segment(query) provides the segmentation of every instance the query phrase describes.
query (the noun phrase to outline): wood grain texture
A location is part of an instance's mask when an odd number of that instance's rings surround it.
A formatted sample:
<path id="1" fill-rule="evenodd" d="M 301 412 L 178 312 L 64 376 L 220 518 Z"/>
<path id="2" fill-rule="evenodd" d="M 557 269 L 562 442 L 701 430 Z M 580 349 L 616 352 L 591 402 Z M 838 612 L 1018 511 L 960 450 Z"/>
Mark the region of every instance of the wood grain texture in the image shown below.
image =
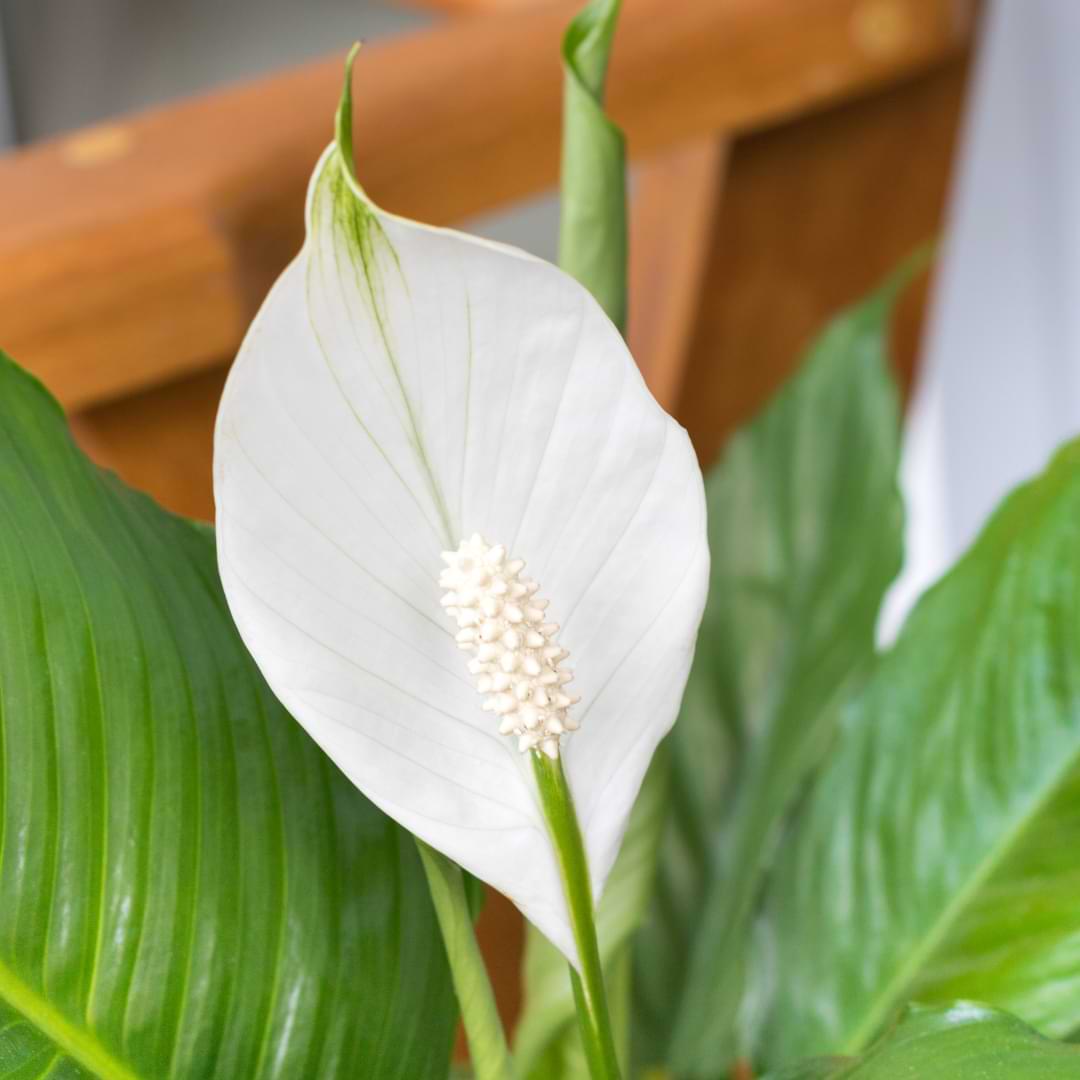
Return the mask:
<path id="1" fill-rule="evenodd" d="M 676 408 L 681 393 L 709 259 L 714 219 L 719 207 L 728 152 L 727 141 L 711 134 L 643 162 L 636 172 L 630 218 L 630 316 L 627 340 L 653 395 L 668 412 Z"/>
<path id="2" fill-rule="evenodd" d="M 689 430 L 704 464 L 712 461 L 729 433 L 755 413 L 792 371 L 812 337 L 833 314 L 865 293 L 906 255 L 938 235 L 966 80 L 966 65 L 961 60 L 925 78 L 812 118 L 740 140 L 732 150 L 722 204 L 713 232 L 705 288 L 684 387 L 676 413 Z M 896 359 L 904 386 L 910 384 L 923 309 L 925 280 L 902 301 L 894 332 Z"/>
<path id="3" fill-rule="evenodd" d="M 0 160 L 0 342 L 71 407 L 92 404 L 219 363 L 230 355 L 266 289 L 300 244 L 303 196 L 312 165 L 330 137 L 330 122 L 341 80 L 341 57 L 332 58 L 25 150 Z M 627 0 L 615 52 L 608 96 L 613 114 L 627 131 L 632 155 L 642 157 L 717 130 L 742 131 L 779 121 L 917 73 L 955 52 L 970 24 L 968 5 L 952 0 Z M 388 208 L 433 223 L 447 223 L 544 189 L 557 177 L 561 92 L 558 40 L 578 0 L 558 2 L 498 17 L 450 20 L 429 32 L 369 47 L 358 65 L 356 138 L 361 175 L 373 196 Z"/>

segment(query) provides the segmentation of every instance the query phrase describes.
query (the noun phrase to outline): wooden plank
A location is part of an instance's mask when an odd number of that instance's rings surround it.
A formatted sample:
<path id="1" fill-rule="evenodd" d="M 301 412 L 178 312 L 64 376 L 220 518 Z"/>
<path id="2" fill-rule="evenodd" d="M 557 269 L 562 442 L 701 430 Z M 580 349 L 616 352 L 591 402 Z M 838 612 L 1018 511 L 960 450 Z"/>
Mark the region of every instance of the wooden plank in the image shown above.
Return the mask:
<path id="1" fill-rule="evenodd" d="M 793 370 L 809 341 L 830 317 L 865 293 L 905 256 L 938 234 L 966 80 L 965 66 L 959 62 L 916 82 L 789 126 L 740 140 L 731 155 L 722 206 L 714 230 L 703 305 L 692 345 L 690 365 L 676 413 L 689 431 L 704 464 L 712 461 L 728 435 L 757 411 Z M 893 338 L 902 385 L 910 385 L 921 323 L 925 282 L 903 302 Z"/>
<path id="2" fill-rule="evenodd" d="M 630 312 L 628 336 L 630 347 L 654 396 L 664 408 L 673 412 L 680 398 L 707 267 L 714 219 L 719 206 L 728 151 L 726 140 L 711 134 L 642 163 L 634 178 L 630 231 Z"/>
<path id="3" fill-rule="evenodd" d="M 307 176 L 330 135 L 330 121 L 340 82 L 340 56 L 0 158 L 0 335 L 7 350 L 43 377 L 69 408 L 106 400 L 226 359 L 269 284 L 299 246 L 301 209 Z M 631 154 L 643 157 L 706 133 L 768 125 L 913 74 L 952 54 L 970 27 L 970 9 L 952 0 L 626 0 L 611 77 L 610 107 L 628 132 Z M 560 96 L 559 37 L 577 2 L 560 2 L 495 18 L 451 20 L 429 32 L 369 47 L 357 69 L 357 144 L 362 177 L 374 197 L 390 209 L 434 223 L 450 222 L 543 189 L 557 177 Z"/>
<path id="4" fill-rule="evenodd" d="M 227 369 L 220 366 L 176 382 L 152 388 L 71 416 L 72 433 L 81 446 L 97 463 L 116 472 L 129 485 L 148 493 L 173 512 L 208 522 L 214 518 L 212 483 L 213 427 Z"/>

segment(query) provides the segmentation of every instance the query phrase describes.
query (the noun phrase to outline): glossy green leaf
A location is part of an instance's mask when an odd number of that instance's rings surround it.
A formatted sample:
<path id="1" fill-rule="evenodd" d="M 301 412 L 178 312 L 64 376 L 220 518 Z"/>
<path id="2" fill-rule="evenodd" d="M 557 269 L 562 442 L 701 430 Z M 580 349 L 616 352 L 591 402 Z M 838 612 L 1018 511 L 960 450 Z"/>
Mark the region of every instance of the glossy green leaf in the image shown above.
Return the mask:
<path id="1" fill-rule="evenodd" d="M 709 600 L 682 715 L 672 736 L 678 809 L 665 842 L 657 900 L 639 947 L 637 978 L 639 1058 L 648 1064 L 663 1061 L 674 1024 L 673 1063 L 686 1075 L 715 1075 L 716 1063 L 730 1061 L 746 1049 L 740 1028 L 754 1026 L 746 975 L 756 904 L 785 817 L 833 737 L 842 703 L 863 680 L 874 658 L 874 627 L 883 594 L 900 566 L 902 511 L 896 481 L 899 433 L 897 394 L 888 365 L 888 320 L 896 296 L 918 264 L 912 261 L 867 299 L 835 318 L 812 347 L 800 371 L 756 420 L 734 437 L 707 482 L 712 569 Z"/>
<path id="2" fill-rule="evenodd" d="M 413 840 L 361 797 L 272 698 L 235 633 L 219 586 L 211 530 L 170 515 L 89 463 L 72 443 L 61 410 L 37 383 L 0 354 L 0 887 L 0 1078 L 139 1078 L 446 1077 L 455 1011 L 445 958 Z"/>
<path id="3" fill-rule="evenodd" d="M 647 909 L 654 879 L 660 838 L 663 830 L 669 794 L 669 768 L 665 742 L 655 756 L 633 810 L 629 825 L 597 912 L 597 931 L 616 1033 L 624 1058 L 629 1038 L 628 996 L 630 983 L 629 944 Z M 524 980 L 524 1010 L 515 1035 L 515 1060 L 520 1074 L 540 1080 L 557 1076 L 564 1080 L 589 1076 L 574 1018 L 575 1008 L 565 958 L 532 926 L 527 929 Z"/>
<path id="4" fill-rule="evenodd" d="M 586 286 L 619 329 L 625 329 L 627 310 L 626 160 L 624 136 L 605 114 L 602 103 L 607 67 L 622 0 L 592 0 L 572 22 L 563 40 L 564 94 L 559 265 Z"/>
<path id="5" fill-rule="evenodd" d="M 770 1074 L 765 1080 L 1073 1080 L 1080 1075 L 1080 1049 L 1048 1039 L 1008 1014 L 963 1001 L 947 1007 L 912 1007 L 899 1023 L 860 1059 L 843 1058 L 819 1059 Z"/>
<path id="6" fill-rule="evenodd" d="M 1041 477 L 1019 488 L 1004 502 L 969 552 L 917 607 L 852 714 L 837 753 L 818 782 L 772 888 L 781 983 L 764 1048 L 771 1062 L 822 1052 L 861 1051 L 902 1002 L 976 998 L 1009 1010 L 1049 1035 L 1065 1035 L 1080 1022 L 1080 599 L 1080 441 L 1064 448 Z"/>

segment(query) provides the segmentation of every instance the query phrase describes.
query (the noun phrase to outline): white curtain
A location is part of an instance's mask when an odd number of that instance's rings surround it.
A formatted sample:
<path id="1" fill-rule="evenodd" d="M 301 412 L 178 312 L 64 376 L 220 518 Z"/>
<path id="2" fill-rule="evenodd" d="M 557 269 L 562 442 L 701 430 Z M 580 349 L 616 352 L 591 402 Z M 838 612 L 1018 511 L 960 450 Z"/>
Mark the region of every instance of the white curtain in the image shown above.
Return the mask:
<path id="1" fill-rule="evenodd" d="M 914 600 L 968 547 L 994 507 L 1011 488 L 1040 470 L 1057 445 L 1080 432 L 1080 0 L 995 0 L 987 8 L 934 299 L 924 344 L 922 373 L 907 424 L 901 477 L 909 512 L 906 567 L 887 600 L 880 627 L 882 640 L 891 640 Z"/>

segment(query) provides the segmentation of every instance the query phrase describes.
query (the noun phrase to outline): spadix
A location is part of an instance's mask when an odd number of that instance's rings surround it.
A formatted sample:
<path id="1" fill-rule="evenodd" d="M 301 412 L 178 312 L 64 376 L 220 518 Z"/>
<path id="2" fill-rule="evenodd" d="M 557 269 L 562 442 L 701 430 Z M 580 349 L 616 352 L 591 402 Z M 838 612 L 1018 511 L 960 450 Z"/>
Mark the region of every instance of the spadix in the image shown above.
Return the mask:
<path id="1" fill-rule="evenodd" d="M 571 672 L 559 667 L 568 654 L 556 641 L 557 624 L 544 621 L 548 601 L 537 596 L 538 583 L 522 578 L 523 561 L 507 559 L 504 545 L 490 546 L 476 533 L 452 552 L 442 554 L 447 566 L 440 576 L 440 584 L 448 590 L 442 601 L 448 615 L 455 617 L 459 629 L 455 638 L 460 648 L 474 655 L 467 668 L 476 678 L 477 691 L 484 696 L 483 708 L 500 716 L 499 734 L 516 736 L 519 751 L 540 750 L 553 759 L 558 758 L 561 736 L 579 727 L 568 711 L 579 699 L 567 693 L 564 686 L 572 680 Z"/>
<path id="2" fill-rule="evenodd" d="M 306 245 L 266 299 L 230 375 L 217 423 L 215 457 L 219 560 L 228 601 L 245 641 L 276 694 L 353 782 L 389 815 L 512 899 L 572 960 L 575 954 L 559 873 L 529 759 L 534 754 L 561 755 L 578 811 L 595 895 L 599 897 L 653 749 L 676 717 L 704 601 L 707 564 L 702 478 L 686 434 L 652 400 L 618 332 L 583 288 L 561 271 L 522 252 L 384 214 L 359 191 L 335 145 L 319 162 L 308 196 Z"/>

